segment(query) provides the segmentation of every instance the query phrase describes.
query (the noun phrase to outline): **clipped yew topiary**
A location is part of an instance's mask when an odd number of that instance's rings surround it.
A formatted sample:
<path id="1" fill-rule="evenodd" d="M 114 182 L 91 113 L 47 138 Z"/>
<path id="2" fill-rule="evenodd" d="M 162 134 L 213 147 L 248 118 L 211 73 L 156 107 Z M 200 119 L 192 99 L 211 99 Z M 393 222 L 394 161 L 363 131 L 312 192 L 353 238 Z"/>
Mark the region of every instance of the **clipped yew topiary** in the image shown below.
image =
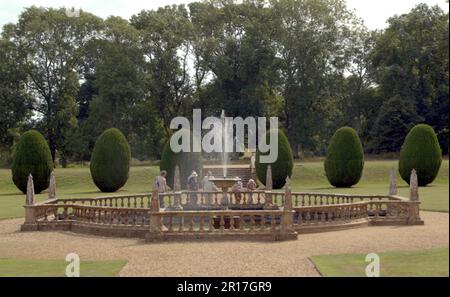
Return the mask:
<path id="1" fill-rule="evenodd" d="M 439 171 L 442 161 L 442 154 L 438 139 L 433 128 L 425 124 L 419 124 L 412 128 L 406 137 L 400 152 L 399 167 L 399 172 L 403 180 L 409 184 L 411 171 L 415 169 L 417 173 L 418 181 L 419 186 L 425 186 L 431 183 L 436 177 Z"/>
<path id="2" fill-rule="evenodd" d="M 347 127 L 339 128 L 332 137 L 328 146 L 326 159 L 324 165 L 326 176 L 331 185 L 338 187 L 350 187 L 358 183 L 362 175 L 364 164 L 364 157 L 363 148 L 357 133 L 353 128 Z"/>
<path id="3" fill-rule="evenodd" d="M 53 163 L 49 147 L 44 137 L 37 131 L 31 130 L 24 133 L 17 144 L 13 155 L 12 170 L 12 177 L 14 184 L 25 194 L 27 189 L 27 181 L 29 174 L 32 174 L 33 178 L 35 193 L 39 193 L 48 188 L 49 184 L 50 175 L 53 169 Z"/>
<path id="4" fill-rule="evenodd" d="M 168 141 L 164 147 L 161 158 L 160 165 L 160 171 L 164 170 L 168 172 L 167 173 L 166 180 L 169 187 L 173 188 L 174 178 L 175 166 L 178 165 L 180 169 L 180 180 L 182 188 L 186 188 L 187 184 L 187 179 L 193 170 L 197 171 L 198 177 L 198 181 L 200 184 L 202 177 L 202 173 L 203 161 L 201 153 L 197 152 L 179 152 L 177 153 L 173 152 L 170 146 L 170 141 Z"/>
<path id="5" fill-rule="evenodd" d="M 96 186 L 103 192 L 114 192 L 124 186 L 128 179 L 129 175 L 130 161 L 131 157 L 129 144 L 121 131 L 115 128 L 111 128 L 106 130 L 100 135 L 95 144 L 90 163 L 90 170 L 92 178 Z"/>
<path id="6" fill-rule="evenodd" d="M 281 189 L 285 184 L 286 177 L 291 177 L 293 169 L 293 158 L 291 148 L 288 140 L 286 136 L 282 130 L 278 130 L 278 155 L 276 161 L 272 163 L 260 163 L 260 155 L 268 155 L 270 152 L 263 153 L 258 149 L 256 153 L 255 160 L 256 173 L 259 180 L 262 184 L 266 184 L 266 177 L 267 169 L 268 165 L 271 165 L 272 177 L 273 185 L 273 189 Z M 269 130 L 266 134 L 266 143 L 269 143 L 270 139 Z"/>

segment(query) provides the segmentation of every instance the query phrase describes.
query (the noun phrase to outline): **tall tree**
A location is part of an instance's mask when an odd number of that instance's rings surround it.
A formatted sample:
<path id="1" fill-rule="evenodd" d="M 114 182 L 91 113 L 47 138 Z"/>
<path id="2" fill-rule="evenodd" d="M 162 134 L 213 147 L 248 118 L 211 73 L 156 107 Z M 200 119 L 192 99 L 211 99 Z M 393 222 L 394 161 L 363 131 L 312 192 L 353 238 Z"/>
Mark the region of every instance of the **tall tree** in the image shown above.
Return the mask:
<path id="1" fill-rule="evenodd" d="M 337 0 L 282 0 L 270 2 L 273 8 L 274 18 L 273 26 L 276 30 L 275 36 L 281 63 L 282 94 L 284 99 L 284 109 L 285 125 L 295 156 L 299 150 L 316 147 L 316 143 L 318 127 L 322 126 L 324 119 L 324 109 L 327 105 L 325 101 L 333 96 L 329 87 L 336 76 L 341 76 L 348 65 L 352 27 L 360 25 L 358 19 L 346 8 L 345 1 Z"/>
<path id="2" fill-rule="evenodd" d="M 190 38 L 191 26 L 187 9 L 184 5 L 165 6 L 155 11 L 149 11 L 145 10 L 131 17 L 131 24 L 140 31 L 142 44 L 141 44 L 146 61 L 146 86 L 149 90 L 147 95 L 153 103 L 158 112 L 158 115 L 162 120 L 165 136 L 169 137 L 171 133 L 170 128 L 170 123 L 173 117 L 187 114 L 191 106 L 192 94 L 192 90 L 188 68 L 188 63 L 190 52 Z"/>
<path id="3" fill-rule="evenodd" d="M 275 88 L 277 83 L 276 52 L 272 41 L 273 29 L 267 25 L 271 20 L 271 10 L 264 6 L 264 1 L 245 1 L 240 4 L 236 4 L 232 1 L 213 1 L 208 3 L 196 3 L 191 5 L 191 17 L 194 28 L 194 34 L 193 41 L 196 60 L 196 78 L 198 69 L 203 70 L 201 78 L 204 72 L 211 73 L 214 79 L 208 86 L 212 95 L 209 99 L 216 112 L 221 109 L 225 109 L 230 116 L 261 116 L 269 114 L 276 109 L 276 99 Z"/>
<path id="4" fill-rule="evenodd" d="M 397 95 L 409 100 L 422 120 L 433 126 L 439 136 L 444 151 L 448 150 L 448 113 L 442 110 L 448 110 L 449 82 L 449 46 L 448 42 L 449 34 L 448 29 L 449 23 L 448 14 L 444 13 L 438 6 L 431 7 L 425 4 L 421 4 L 412 9 L 409 13 L 393 17 L 388 20 L 389 26 L 378 39 L 374 50 L 372 59 L 375 70 L 376 80 L 379 85 L 382 96 L 388 99 Z"/>
<path id="5" fill-rule="evenodd" d="M 76 109 L 63 109 L 66 111 L 61 113 L 60 106 L 72 106 L 74 102 L 64 102 L 75 100 L 71 90 L 73 86 L 72 74 L 78 70 L 86 44 L 97 35 L 101 23 L 100 19 L 88 13 L 81 11 L 79 17 L 71 17 L 67 16 L 64 9 L 41 8 L 33 6 L 26 9 L 20 16 L 17 24 L 6 26 L 3 34 L 4 38 L 13 43 L 27 75 L 27 92 L 35 98 L 33 107 L 35 112 L 42 120 L 53 159 L 55 159 L 58 143 L 62 143 L 59 132 L 76 114 Z"/>
<path id="6" fill-rule="evenodd" d="M 7 148 L 11 147 L 13 139 L 13 131 L 22 125 L 31 114 L 31 102 L 30 98 L 26 92 L 25 85 L 26 76 L 24 71 L 16 62 L 16 51 L 15 51 L 12 43 L 4 39 L 0 39 L 0 148 L 3 147 Z"/>

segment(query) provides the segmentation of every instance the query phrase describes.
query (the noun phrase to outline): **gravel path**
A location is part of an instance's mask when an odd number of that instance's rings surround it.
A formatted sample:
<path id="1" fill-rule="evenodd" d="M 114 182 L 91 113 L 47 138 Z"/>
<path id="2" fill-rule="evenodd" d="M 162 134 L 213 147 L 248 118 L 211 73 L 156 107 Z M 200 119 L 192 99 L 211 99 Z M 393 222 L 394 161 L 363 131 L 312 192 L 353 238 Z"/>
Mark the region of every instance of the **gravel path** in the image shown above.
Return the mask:
<path id="1" fill-rule="evenodd" d="M 80 255 L 81 260 L 127 259 L 129 263 L 120 271 L 120 276 L 318 276 L 317 272 L 307 257 L 313 255 L 345 253 L 363 253 L 402 250 L 413 250 L 449 246 L 449 213 L 420 212 L 426 226 L 371 227 L 333 232 L 299 235 L 298 241 L 274 242 L 169 242 L 145 244 L 142 240 L 115 238 L 108 238 L 75 234 L 70 232 L 19 232 L 19 227 L 24 219 L 0 220 L 0 258 L 64 259 L 67 253 L 74 252 Z"/>

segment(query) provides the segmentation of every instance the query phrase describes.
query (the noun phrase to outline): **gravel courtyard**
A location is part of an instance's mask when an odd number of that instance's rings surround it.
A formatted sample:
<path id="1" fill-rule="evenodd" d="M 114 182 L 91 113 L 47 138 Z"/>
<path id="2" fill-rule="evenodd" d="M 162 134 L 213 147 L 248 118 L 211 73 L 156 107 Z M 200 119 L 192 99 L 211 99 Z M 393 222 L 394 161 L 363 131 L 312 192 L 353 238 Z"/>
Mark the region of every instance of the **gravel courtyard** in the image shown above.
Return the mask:
<path id="1" fill-rule="evenodd" d="M 64 259 L 67 253 L 76 252 L 82 260 L 95 260 L 126 259 L 129 263 L 120 271 L 120 276 L 315 276 L 319 275 L 308 257 L 312 255 L 351 253 L 361 253 L 426 249 L 430 248 L 448 246 L 449 242 L 449 213 L 426 212 L 422 211 L 421 216 L 425 222 L 425 226 L 368 227 L 364 228 L 324 233 L 300 235 L 297 241 L 275 242 L 245 242 L 241 241 L 225 242 L 169 242 L 145 244 L 142 240 L 98 237 L 75 234 L 70 232 L 19 232 L 23 219 L 0 220 L 0 258 L 45 259 Z"/>

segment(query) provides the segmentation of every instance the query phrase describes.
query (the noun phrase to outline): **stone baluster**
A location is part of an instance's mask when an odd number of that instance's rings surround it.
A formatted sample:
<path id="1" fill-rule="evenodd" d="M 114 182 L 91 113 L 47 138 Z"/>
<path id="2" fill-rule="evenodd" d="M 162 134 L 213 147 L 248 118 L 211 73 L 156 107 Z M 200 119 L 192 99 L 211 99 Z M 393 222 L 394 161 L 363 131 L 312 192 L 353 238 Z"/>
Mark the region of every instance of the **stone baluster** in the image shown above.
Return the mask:
<path id="1" fill-rule="evenodd" d="M 193 232 L 194 230 L 194 215 L 190 215 L 189 218 L 189 232 Z"/>
<path id="2" fill-rule="evenodd" d="M 235 229 L 235 225 L 234 216 L 232 215 L 230 215 L 230 230 L 234 230 Z"/>
<path id="3" fill-rule="evenodd" d="M 240 220 L 239 229 L 240 231 L 244 231 L 244 227 L 245 223 L 244 218 L 244 213 L 240 213 L 239 216 L 240 216 Z"/>
<path id="4" fill-rule="evenodd" d="M 223 232 L 224 230 L 225 221 L 224 220 L 224 215 L 222 214 L 218 215 L 220 216 L 220 231 Z"/>
<path id="5" fill-rule="evenodd" d="M 214 216 L 212 215 L 208 215 L 209 223 L 209 230 L 210 232 L 214 231 Z"/>
<path id="6" fill-rule="evenodd" d="M 181 213 L 181 215 L 179 215 L 179 227 L 178 231 L 181 233 L 184 232 L 184 217 Z"/>
<path id="7" fill-rule="evenodd" d="M 199 226 L 199 231 L 202 232 L 204 231 L 204 221 L 205 217 L 202 215 L 200 215 L 199 218 L 200 219 Z"/>

